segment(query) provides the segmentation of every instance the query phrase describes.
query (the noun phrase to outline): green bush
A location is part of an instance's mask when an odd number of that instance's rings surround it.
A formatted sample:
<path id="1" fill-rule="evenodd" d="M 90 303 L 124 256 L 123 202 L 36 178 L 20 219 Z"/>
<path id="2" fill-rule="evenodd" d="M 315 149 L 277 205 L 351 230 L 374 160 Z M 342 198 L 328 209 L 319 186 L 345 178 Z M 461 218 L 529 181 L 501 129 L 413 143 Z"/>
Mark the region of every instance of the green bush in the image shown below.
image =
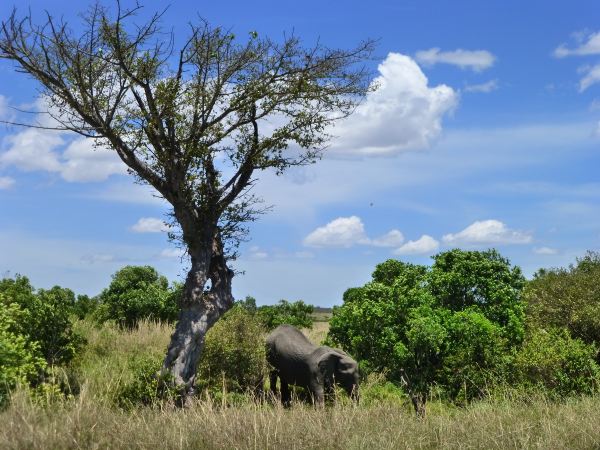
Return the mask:
<path id="1" fill-rule="evenodd" d="M 262 324 L 255 315 L 253 315 L 241 306 L 236 305 L 221 318 L 209 331 L 206 336 L 204 349 L 198 371 L 197 384 L 199 388 L 215 391 L 222 390 L 224 381 L 228 392 L 244 393 L 250 391 L 254 392 L 262 388 L 263 380 L 266 371 L 265 348 L 265 333 Z"/>
<path id="2" fill-rule="evenodd" d="M 122 327 L 131 328 L 136 327 L 140 320 L 145 319 L 173 322 L 177 318 L 178 308 L 177 301 L 182 289 L 180 284 L 169 290 L 167 279 L 150 266 L 126 266 L 115 273 L 112 278 L 111 284 L 98 296 L 99 304 L 94 314 L 97 321 L 101 323 L 109 320 L 113 320 Z"/>
<path id="3" fill-rule="evenodd" d="M 573 339 L 565 329 L 553 329 L 549 331 L 535 328 L 525 341 L 523 347 L 516 355 L 511 365 L 512 384 L 520 385 L 534 391 L 539 389 L 553 397 L 565 397 L 571 395 L 591 394 L 597 391 L 600 374 L 600 369 L 595 360 L 597 349 L 592 345 L 588 345 L 578 339 Z"/>
<path id="4" fill-rule="evenodd" d="M 443 389 L 451 400 L 460 402 L 484 395 L 490 383 L 505 370 L 508 355 L 522 342 L 524 330 L 524 316 L 521 295 L 524 279 L 519 270 L 493 250 L 482 252 L 453 250 L 436 255 L 431 268 L 390 260 L 377 266 L 373 275 L 373 281 L 360 288 L 352 288 L 345 291 L 343 306 L 334 308 L 328 338 L 331 343 L 340 345 L 360 360 L 364 369 L 387 373 L 392 382 L 405 385 L 419 413 L 431 388 L 435 385 Z"/>
<path id="5" fill-rule="evenodd" d="M 585 257 L 578 259 L 575 265 L 571 265 L 567 268 L 543 269 L 536 273 L 533 280 L 528 283 L 525 292 L 531 327 L 536 328 L 558 327 L 568 329 L 572 336 L 580 339 L 584 342 L 600 345 L 600 253 L 589 252 Z"/>
<path id="6" fill-rule="evenodd" d="M 132 379 L 120 386 L 116 392 L 114 398 L 116 405 L 124 409 L 129 410 L 139 406 L 159 407 L 169 400 L 174 401 L 178 401 L 180 394 L 170 381 L 169 377 L 161 377 L 160 372 L 163 362 L 159 359 L 146 356 L 136 358 L 129 364 L 129 368 L 132 373 Z"/>
<path id="7" fill-rule="evenodd" d="M 0 302 L 0 407 L 7 403 L 11 390 L 18 384 L 28 385 L 39 380 L 46 367 L 46 361 L 40 356 L 39 345 L 35 342 L 30 342 L 22 335 L 17 334 L 10 330 L 16 329 L 24 314 L 17 304 L 8 304 Z M 0 301 L 4 296 L 0 293 Z"/>
<path id="8" fill-rule="evenodd" d="M 271 330 L 282 324 L 287 324 L 295 326 L 299 328 L 312 328 L 313 320 L 311 316 L 314 310 L 314 306 L 305 304 L 303 301 L 289 302 L 285 300 L 280 300 L 277 304 L 273 305 L 263 306 L 257 308 L 256 312 L 259 318 L 267 330 Z"/>
<path id="9" fill-rule="evenodd" d="M 71 290 L 56 286 L 48 290 L 40 289 L 36 292 L 26 277 L 17 276 L 13 279 L 7 278 L 0 280 L 0 293 L 3 294 L 1 301 L 3 305 L 16 304 L 22 311 L 19 321 L 12 324 L 9 331 L 22 336 L 30 343 L 37 343 L 38 351 L 45 359 L 49 365 L 57 365 L 69 363 L 84 343 L 83 337 L 73 331 L 72 315 L 75 296 Z"/>

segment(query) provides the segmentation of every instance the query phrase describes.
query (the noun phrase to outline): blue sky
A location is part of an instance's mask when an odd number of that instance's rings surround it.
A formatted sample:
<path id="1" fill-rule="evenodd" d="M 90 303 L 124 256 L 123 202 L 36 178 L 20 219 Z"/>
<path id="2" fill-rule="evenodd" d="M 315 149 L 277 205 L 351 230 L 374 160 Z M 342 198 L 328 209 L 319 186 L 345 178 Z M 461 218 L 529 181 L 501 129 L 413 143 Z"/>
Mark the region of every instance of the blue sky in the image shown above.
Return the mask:
<path id="1" fill-rule="evenodd" d="M 371 66 L 380 86 L 347 122 L 339 124 L 329 152 L 317 165 L 291 170 L 281 178 L 264 172 L 255 190 L 275 209 L 251 226 L 251 241 L 243 245 L 235 267 L 246 272 L 233 280 L 235 296 L 255 295 L 259 303 L 272 303 L 282 298 L 324 305 L 340 304 L 344 289 L 366 283 L 375 265 L 391 257 L 428 265 L 433 254 L 450 248 L 481 249 L 495 247 L 529 276 L 539 268 L 567 265 L 589 250 L 600 250 L 600 163 L 600 6 L 594 1 L 466 1 L 342 2 L 298 2 L 264 1 L 228 3 L 173 1 L 164 18 L 165 26 L 181 32 L 195 11 L 215 25 L 227 27 L 241 35 L 254 30 L 274 38 L 292 30 L 309 45 L 318 38 L 328 46 L 350 47 L 366 37 L 380 40 Z M 184 277 L 186 264 L 166 238 L 161 221 L 168 208 L 145 187 L 133 184 L 112 152 L 92 151 L 84 140 L 69 135 L 0 126 L 0 274 L 25 273 L 38 288 L 60 284 L 81 293 L 96 294 L 109 283 L 111 274 L 126 264 L 150 264 L 173 280 Z M 33 109 L 40 107 L 35 83 L 0 60 L 0 119 L 20 118 L 12 106 Z M 44 9 L 76 22 L 72 1 L 32 1 L 18 4 L 40 18 Z M 12 7 L 2 2 L 0 16 L 6 18 Z M 156 2 L 147 2 L 146 11 L 152 11 Z"/>

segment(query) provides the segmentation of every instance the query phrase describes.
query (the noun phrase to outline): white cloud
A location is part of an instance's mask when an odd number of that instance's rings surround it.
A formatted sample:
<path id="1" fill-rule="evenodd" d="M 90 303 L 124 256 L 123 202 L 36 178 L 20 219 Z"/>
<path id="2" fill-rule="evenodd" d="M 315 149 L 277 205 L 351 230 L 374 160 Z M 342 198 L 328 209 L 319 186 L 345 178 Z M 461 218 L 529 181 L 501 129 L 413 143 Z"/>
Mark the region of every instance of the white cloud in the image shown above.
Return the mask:
<path id="1" fill-rule="evenodd" d="M 0 190 L 7 189 L 11 188 L 15 183 L 15 181 L 13 178 L 9 177 L 0 177 Z"/>
<path id="2" fill-rule="evenodd" d="M 418 51 L 415 56 L 416 60 L 420 63 L 428 66 L 440 63 L 455 65 L 463 69 L 468 68 L 478 72 L 486 69 L 492 66 L 495 61 L 495 56 L 487 50 L 469 50 L 459 49 L 452 51 L 442 51 L 438 48 L 432 48 L 428 50 Z"/>
<path id="3" fill-rule="evenodd" d="M 498 89 L 498 83 L 495 79 L 489 81 L 485 83 L 470 85 L 465 86 L 464 90 L 465 92 L 482 93 L 488 93 L 494 91 Z"/>
<path id="4" fill-rule="evenodd" d="M 404 237 L 402 233 L 398 230 L 394 229 L 383 235 L 379 237 L 373 239 L 369 241 L 370 244 L 377 247 L 397 247 L 401 245 L 404 241 Z"/>
<path id="5" fill-rule="evenodd" d="M 433 252 L 439 248 L 439 242 L 432 237 L 428 235 L 422 235 L 418 240 L 414 241 L 409 241 L 405 244 L 393 251 L 393 253 L 397 255 L 422 254 L 425 254 Z"/>
<path id="6" fill-rule="evenodd" d="M 401 245 L 404 240 L 403 234 L 398 230 L 394 229 L 383 235 L 373 239 L 369 238 L 366 233 L 362 220 L 356 216 L 338 218 L 321 227 L 319 227 L 309 234 L 304 240 L 304 245 L 311 247 L 337 247 L 348 248 L 358 244 L 379 247 L 396 247 Z"/>
<path id="7" fill-rule="evenodd" d="M 150 217 L 140 218 L 137 223 L 133 225 L 130 229 L 137 233 L 153 233 L 164 232 L 169 231 L 170 228 L 162 219 Z"/>
<path id="8" fill-rule="evenodd" d="M 9 115 L 9 107 L 8 100 L 5 96 L 1 95 L 0 96 L 0 119 L 6 119 Z"/>
<path id="9" fill-rule="evenodd" d="M 334 220 L 323 226 L 318 228 L 309 234 L 304 240 L 304 245 L 311 247 L 342 247 L 347 248 L 359 243 L 363 243 L 368 242 L 363 223 L 359 217 L 355 216 L 349 217 L 341 217 Z"/>
<path id="10" fill-rule="evenodd" d="M 600 99 L 597 98 L 592 101 L 589 108 L 592 112 L 599 110 L 600 110 Z"/>
<path id="11" fill-rule="evenodd" d="M 453 89 L 445 85 L 429 87 L 428 80 L 414 60 L 407 56 L 397 53 L 390 53 L 378 67 L 380 75 L 374 81 L 377 87 L 375 91 L 369 93 L 366 99 L 350 117 L 338 123 L 331 133 L 339 137 L 333 141 L 327 153 L 365 155 L 392 155 L 403 151 L 426 148 L 440 135 L 442 128 L 441 121 L 444 115 L 452 111 L 458 103 L 458 95 Z"/>
<path id="12" fill-rule="evenodd" d="M 580 81 L 579 86 L 579 91 L 582 92 L 589 88 L 592 85 L 600 82 L 600 64 L 584 69 L 585 75 Z"/>
<path id="13" fill-rule="evenodd" d="M 510 229 L 503 223 L 497 220 L 486 220 L 475 222 L 463 230 L 455 234 L 445 234 L 442 239 L 446 244 L 453 245 L 485 245 L 508 244 L 524 244 L 532 242 L 532 237 L 529 233 Z"/>
<path id="14" fill-rule="evenodd" d="M 178 258 L 180 259 L 184 257 L 186 253 L 185 249 L 181 248 L 168 248 L 170 249 L 165 249 L 160 252 L 159 257 L 160 258 L 165 258 L 169 259 L 174 258 Z"/>
<path id="15" fill-rule="evenodd" d="M 533 253 L 540 255 L 554 255 L 558 254 L 558 250 L 553 248 L 547 247 L 537 247 L 533 249 Z"/>
<path id="16" fill-rule="evenodd" d="M 98 264 L 114 262 L 116 260 L 115 256 L 111 254 L 99 253 L 93 254 L 88 254 L 81 257 L 81 261 L 82 261 L 88 264 Z"/>
<path id="17" fill-rule="evenodd" d="M 65 161 L 62 166 L 61 171 L 61 175 L 66 181 L 73 182 L 82 182 L 103 181 L 113 174 L 126 174 L 126 165 L 120 160 L 115 151 L 102 147 L 95 146 L 91 139 L 81 138 L 70 143 L 63 153 L 62 156 Z"/>
<path id="18" fill-rule="evenodd" d="M 593 137 L 600 137 L 600 120 L 596 125 L 592 133 Z"/>
<path id="19" fill-rule="evenodd" d="M 126 174 L 126 167 L 118 157 L 116 153 L 105 148 L 95 146 L 95 141 L 69 132 L 40 128 L 26 128 L 7 136 L 3 140 L 3 146 L 6 150 L 0 154 L 0 166 L 13 166 L 25 171 L 44 171 L 59 174 L 66 182 L 77 182 L 103 181 L 113 174 Z M 56 127 L 60 125 L 48 114 L 49 104 L 42 97 L 37 99 L 32 107 L 37 111 L 35 125 L 45 127 Z M 0 95 L 0 119 L 6 112 L 7 104 L 5 98 Z"/>
<path id="20" fill-rule="evenodd" d="M 561 58 L 569 56 L 580 56 L 600 54 L 600 32 L 596 32 L 588 35 L 587 39 L 583 39 L 579 46 L 570 49 L 564 44 L 562 44 L 554 50 L 554 57 Z"/>
<path id="21" fill-rule="evenodd" d="M 262 260 L 268 258 L 268 253 L 257 246 L 252 246 L 249 250 L 248 256 L 252 259 L 258 259 Z"/>
<path id="22" fill-rule="evenodd" d="M 6 137 L 4 142 L 8 150 L 0 154 L 0 165 L 5 166 L 13 166 L 25 171 L 34 171 L 41 170 L 51 172 L 61 172 L 61 163 L 55 149 L 65 142 L 58 133 L 54 133 L 39 129 L 29 128 L 18 133 Z"/>

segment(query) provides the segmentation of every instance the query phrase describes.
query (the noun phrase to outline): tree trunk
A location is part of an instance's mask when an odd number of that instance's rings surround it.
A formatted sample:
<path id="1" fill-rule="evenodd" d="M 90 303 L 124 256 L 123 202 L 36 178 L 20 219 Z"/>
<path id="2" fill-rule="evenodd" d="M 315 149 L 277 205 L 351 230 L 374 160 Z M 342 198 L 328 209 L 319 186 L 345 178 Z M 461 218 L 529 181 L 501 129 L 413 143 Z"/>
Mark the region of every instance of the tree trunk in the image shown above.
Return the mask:
<path id="1" fill-rule="evenodd" d="M 426 414 L 426 395 L 421 393 L 415 393 L 411 395 L 411 400 L 413 404 L 416 414 L 418 418 L 425 418 Z"/>
<path id="2" fill-rule="evenodd" d="M 174 384 L 180 387 L 184 399 L 194 393 L 194 388 L 197 366 L 202 353 L 206 333 L 233 304 L 233 298 L 231 290 L 231 281 L 233 277 L 233 271 L 227 267 L 220 235 L 213 238 L 211 243 L 198 249 L 189 249 L 192 265 L 186 279 L 179 317 L 163 364 L 162 373 L 172 375 Z M 208 280 L 212 282 L 209 290 L 204 290 Z"/>

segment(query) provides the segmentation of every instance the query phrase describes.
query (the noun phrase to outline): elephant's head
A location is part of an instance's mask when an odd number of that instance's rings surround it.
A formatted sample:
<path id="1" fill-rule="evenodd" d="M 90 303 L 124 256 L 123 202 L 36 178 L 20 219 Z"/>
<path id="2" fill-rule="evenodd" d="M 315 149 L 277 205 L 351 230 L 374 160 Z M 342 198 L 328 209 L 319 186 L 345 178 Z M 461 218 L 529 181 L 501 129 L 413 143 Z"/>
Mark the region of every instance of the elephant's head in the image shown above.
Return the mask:
<path id="1" fill-rule="evenodd" d="M 331 349 L 327 353 L 323 354 L 319 361 L 318 365 L 326 386 L 333 386 L 334 383 L 342 386 L 351 398 L 358 402 L 359 396 L 358 390 L 359 384 L 359 374 L 357 362 L 344 352 L 337 349 Z"/>

